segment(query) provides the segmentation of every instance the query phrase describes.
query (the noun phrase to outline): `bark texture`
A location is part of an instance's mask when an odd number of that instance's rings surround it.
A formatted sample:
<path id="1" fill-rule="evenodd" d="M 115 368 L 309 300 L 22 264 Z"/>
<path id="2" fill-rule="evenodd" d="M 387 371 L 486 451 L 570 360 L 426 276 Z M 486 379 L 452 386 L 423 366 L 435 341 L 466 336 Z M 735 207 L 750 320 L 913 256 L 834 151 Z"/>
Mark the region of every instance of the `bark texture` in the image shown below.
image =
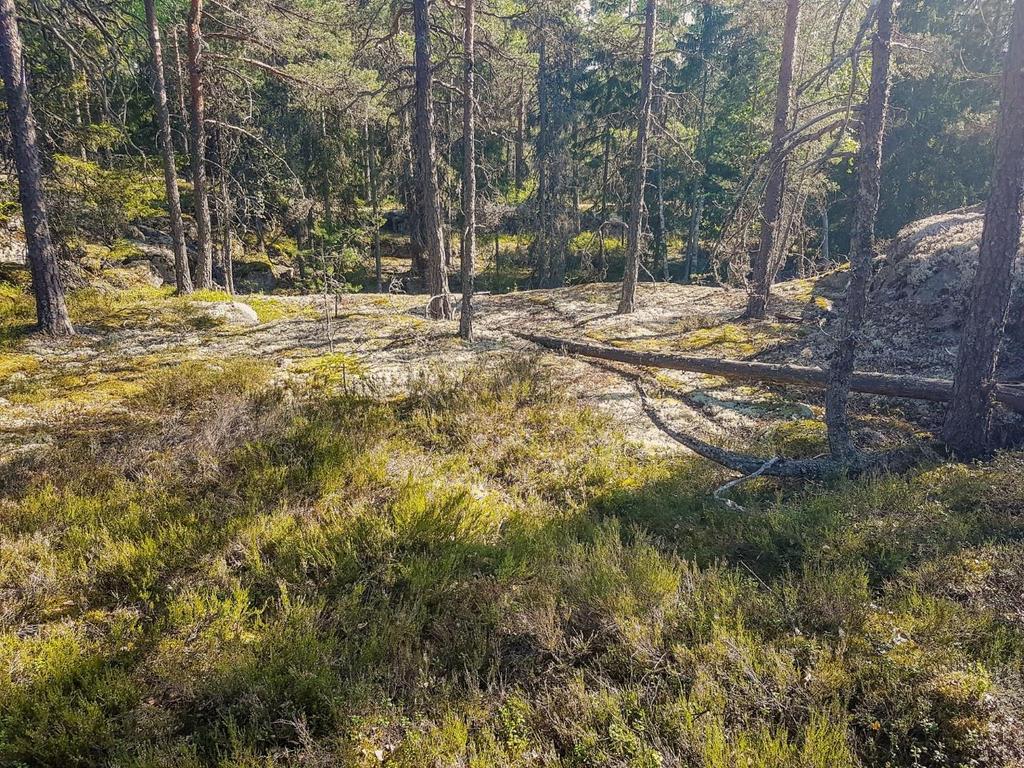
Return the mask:
<path id="1" fill-rule="evenodd" d="M 522 188 L 526 181 L 528 170 L 525 157 L 526 125 L 526 104 L 525 89 L 520 82 L 518 98 L 514 145 L 514 183 L 517 190 Z"/>
<path id="2" fill-rule="evenodd" d="M 415 86 L 415 142 L 420 209 L 426 255 L 426 286 L 431 298 L 428 310 L 429 316 L 436 319 L 449 319 L 454 316 L 446 269 L 447 259 L 436 166 L 437 162 L 432 94 L 432 75 L 430 33 L 429 0 L 414 0 Z"/>
<path id="3" fill-rule="evenodd" d="M 628 228 L 625 270 L 623 278 L 622 293 L 618 309 L 618 314 L 630 314 L 636 310 L 636 292 L 643 247 L 641 226 L 644 210 L 644 197 L 648 166 L 648 143 L 652 110 L 652 93 L 654 42 L 657 23 L 657 0 L 647 0 L 645 14 L 644 37 L 641 72 L 640 108 L 635 157 L 635 171 Z"/>
<path id="4" fill-rule="evenodd" d="M 531 334 L 517 334 L 520 338 L 554 350 L 594 358 L 640 366 L 700 373 L 733 379 L 793 385 L 821 390 L 827 386 L 829 375 L 828 369 L 805 366 L 787 365 L 639 352 L 601 345 L 581 343 L 555 337 Z M 933 402 L 948 402 L 953 396 L 953 383 L 947 380 L 924 377 L 865 372 L 854 372 L 849 384 L 852 391 L 868 394 L 921 400 Z M 987 387 L 992 391 L 995 400 L 1019 412 L 1024 412 L 1024 386 L 1007 383 L 988 383 Z"/>
<path id="5" fill-rule="evenodd" d="M 867 103 L 864 108 L 858 160 L 858 191 L 850 251 L 850 275 L 844 312 L 838 335 L 837 345 L 832 357 L 826 397 L 826 418 L 830 447 L 833 457 L 843 461 L 852 458 L 855 454 L 847 411 L 858 341 L 862 330 L 867 300 L 867 292 L 875 249 L 875 227 L 879 206 L 882 152 L 888 111 L 891 80 L 891 51 L 898 0 L 880 0 L 876 12 L 877 26 L 872 46 L 872 71 Z"/>
<path id="6" fill-rule="evenodd" d="M 464 227 L 461 260 L 462 306 L 460 318 L 460 336 L 466 340 L 473 340 L 473 299 L 476 244 L 476 183 L 475 138 L 475 0 L 464 0 L 464 33 L 463 134 L 464 156 L 463 179 L 463 213 Z"/>
<path id="7" fill-rule="evenodd" d="M 784 153 L 785 138 L 789 128 L 793 95 L 793 82 L 795 55 L 800 24 L 801 0 L 787 0 L 782 53 L 772 137 L 768 160 L 769 176 L 762 205 L 762 227 L 759 248 L 752 261 L 752 278 L 746 316 L 753 319 L 761 319 L 765 317 L 771 288 L 774 278 L 772 267 L 778 246 L 777 239 L 781 211 L 784 197 L 786 172 Z"/>
<path id="8" fill-rule="evenodd" d="M 52 240 L 43 190 L 41 160 L 36 135 L 36 127 L 30 99 L 14 0 L 0 0 L 0 68 L 6 96 L 25 231 L 33 292 L 35 298 L 38 330 L 57 336 L 73 335 L 73 329 L 68 312 L 59 272 L 56 250 Z"/>
<path id="9" fill-rule="evenodd" d="M 205 101 L 203 76 L 201 23 L 203 14 L 203 0 L 191 0 L 188 22 L 188 71 L 191 100 L 191 130 L 192 134 L 191 155 L 194 192 L 194 213 L 196 221 L 198 254 L 195 272 L 195 284 L 197 288 L 208 289 L 213 287 L 213 253 L 208 182 L 206 172 L 206 155 L 207 141 L 205 123 Z"/>
<path id="10" fill-rule="evenodd" d="M 945 423 L 944 438 L 948 446 L 963 457 L 976 457 L 989 451 L 993 392 L 985 383 L 994 377 L 998 360 L 999 346 L 1008 311 L 1013 263 L 1019 248 L 1022 220 L 1022 195 L 1024 191 L 1024 0 L 1017 0 L 1014 7 L 1010 41 L 1003 79 L 1003 90 L 996 158 L 969 314 L 963 330 L 955 372 L 953 402 Z"/>
<path id="11" fill-rule="evenodd" d="M 188 261 L 178 186 L 170 115 L 164 70 L 160 30 L 155 5 L 156 0 L 144 0 L 153 73 L 153 90 L 156 110 L 171 234 L 173 247 L 176 290 L 178 294 L 188 294 L 194 291 Z"/>

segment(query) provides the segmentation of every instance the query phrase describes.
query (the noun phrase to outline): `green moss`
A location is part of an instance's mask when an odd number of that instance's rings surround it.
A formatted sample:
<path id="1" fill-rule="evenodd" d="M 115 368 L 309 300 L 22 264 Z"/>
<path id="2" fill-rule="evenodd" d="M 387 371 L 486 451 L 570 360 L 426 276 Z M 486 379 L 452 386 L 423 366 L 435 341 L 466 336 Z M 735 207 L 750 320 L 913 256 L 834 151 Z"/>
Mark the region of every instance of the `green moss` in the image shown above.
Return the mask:
<path id="1" fill-rule="evenodd" d="M 269 364 L 248 359 L 176 364 L 171 352 L 136 359 L 139 376 L 117 419 L 66 419 L 58 442 L 26 464 L 0 468 L 0 762 L 31 765 L 339 765 L 606 766 L 824 766 L 983 764 L 997 701 L 1015 695 L 1024 637 L 1015 621 L 1024 502 L 1024 457 L 1009 453 L 984 466 L 940 465 L 908 474 L 810 486 L 752 482 L 733 492 L 746 510 L 730 509 L 710 497 L 727 473 L 693 457 L 651 457 L 625 440 L 608 418 L 579 407 L 538 360 L 526 357 L 420 380 L 407 395 L 386 401 L 331 387 L 297 387 L 294 401 L 278 393 Z M 811 426 L 795 422 L 777 436 L 796 453 L 810 449 Z M 87 368 L 58 382 L 68 389 L 102 387 L 101 372 Z M 326 355 L 295 364 L 311 376 L 355 361 Z"/>
<path id="2" fill-rule="evenodd" d="M 310 383 L 315 387 L 332 389 L 337 387 L 346 388 L 348 384 L 364 376 L 365 372 L 365 367 L 358 357 L 348 353 L 334 353 L 308 358 L 297 361 L 290 366 L 290 370 L 295 373 L 306 376 Z"/>
<path id="3" fill-rule="evenodd" d="M 18 374 L 27 375 L 36 371 L 39 367 L 39 363 L 37 358 L 31 355 L 7 353 L 0 353 L 0 382 L 7 380 L 11 375 Z"/>
<path id="4" fill-rule="evenodd" d="M 319 317 L 320 313 L 316 306 L 307 303 L 293 302 L 261 296 L 245 296 L 245 302 L 255 310 L 261 323 L 265 323 L 291 319 L 310 319 Z"/>
<path id="5" fill-rule="evenodd" d="M 796 458 L 806 458 L 820 455 L 828 450 L 826 429 L 823 422 L 811 419 L 803 419 L 782 422 L 772 427 L 768 434 L 768 439 L 775 453 L 780 456 Z"/>

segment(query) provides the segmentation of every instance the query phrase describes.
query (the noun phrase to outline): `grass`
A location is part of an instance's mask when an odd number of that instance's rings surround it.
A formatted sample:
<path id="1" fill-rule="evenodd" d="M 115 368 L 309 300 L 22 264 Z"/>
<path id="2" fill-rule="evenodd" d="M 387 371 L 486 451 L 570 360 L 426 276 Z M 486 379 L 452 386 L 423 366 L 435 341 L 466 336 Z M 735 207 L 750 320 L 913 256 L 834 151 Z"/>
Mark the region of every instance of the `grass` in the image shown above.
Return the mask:
<path id="1" fill-rule="evenodd" d="M 1016 598 L 1023 583 L 1024 457 L 1010 453 L 983 467 L 937 466 L 908 475 L 815 487 L 777 486 L 761 479 L 734 493 L 748 511 L 736 512 L 710 499 L 723 474 L 701 460 L 651 458 L 624 440 L 611 422 L 571 400 L 530 357 L 453 376 L 424 376 L 405 397 L 387 402 L 360 395 L 330 379 L 342 360 L 309 363 L 308 387 L 295 400 L 274 386 L 268 363 L 243 359 L 152 368 L 126 396 L 129 406 L 102 421 L 69 419 L 52 448 L 0 466 L 0 764 L 16 766 L 631 766 L 952 766 L 1007 764 L 1019 748 L 1024 637 Z M 773 438 L 799 454 L 813 450 L 819 435 L 802 423 Z"/>

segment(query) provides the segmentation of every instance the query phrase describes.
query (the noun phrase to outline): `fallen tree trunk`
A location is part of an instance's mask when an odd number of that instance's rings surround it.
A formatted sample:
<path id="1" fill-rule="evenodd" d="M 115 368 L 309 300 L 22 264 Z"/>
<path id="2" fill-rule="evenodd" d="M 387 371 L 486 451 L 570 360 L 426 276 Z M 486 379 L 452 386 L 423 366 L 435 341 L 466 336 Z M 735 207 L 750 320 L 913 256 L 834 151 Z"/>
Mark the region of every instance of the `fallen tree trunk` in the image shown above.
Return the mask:
<path id="1" fill-rule="evenodd" d="M 726 378 L 794 385 L 823 390 L 827 386 L 828 370 L 816 367 L 787 365 L 639 352 L 600 345 L 575 342 L 555 337 L 531 334 L 516 334 L 520 338 L 551 349 L 578 355 L 640 366 L 699 373 L 721 376 Z M 860 393 L 938 402 L 949 402 L 953 395 L 953 384 L 949 380 L 915 376 L 856 371 L 852 376 L 850 390 Z M 1001 382 L 989 382 L 994 400 L 1016 411 L 1024 413 L 1024 385 Z"/>

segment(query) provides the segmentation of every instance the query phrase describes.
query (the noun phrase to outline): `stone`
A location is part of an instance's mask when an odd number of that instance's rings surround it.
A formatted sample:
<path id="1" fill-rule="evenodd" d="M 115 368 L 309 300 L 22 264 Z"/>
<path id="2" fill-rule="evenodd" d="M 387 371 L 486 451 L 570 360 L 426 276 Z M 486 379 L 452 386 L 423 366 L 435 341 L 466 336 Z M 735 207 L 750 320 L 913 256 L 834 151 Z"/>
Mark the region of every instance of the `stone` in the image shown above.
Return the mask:
<path id="1" fill-rule="evenodd" d="M 174 265 L 175 261 L 173 249 L 168 245 L 138 240 L 132 240 L 127 242 L 135 252 L 125 260 L 127 265 L 142 262 L 149 264 L 161 278 L 163 283 L 174 284 L 175 280 Z"/>
<path id="2" fill-rule="evenodd" d="M 21 215 L 17 214 L 10 217 L 0 228 L 0 264 L 6 264 L 23 265 L 27 264 L 27 248 Z"/>
<path id="3" fill-rule="evenodd" d="M 237 291 L 243 293 L 271 293 L 279 284 L 273 268 L 268 262 L 256 262 L 236 261 L 233 266 L 234 282 Z"/>
<path id="4" fill-rule="evenodd" d="M 191 303 L 212 319 L 228 324 L 246 326 L 255 326 L 260 324 L 259 318 L 255 310 L 247 304 L 238 301 L 222 302 L 197 302 Z"/>

